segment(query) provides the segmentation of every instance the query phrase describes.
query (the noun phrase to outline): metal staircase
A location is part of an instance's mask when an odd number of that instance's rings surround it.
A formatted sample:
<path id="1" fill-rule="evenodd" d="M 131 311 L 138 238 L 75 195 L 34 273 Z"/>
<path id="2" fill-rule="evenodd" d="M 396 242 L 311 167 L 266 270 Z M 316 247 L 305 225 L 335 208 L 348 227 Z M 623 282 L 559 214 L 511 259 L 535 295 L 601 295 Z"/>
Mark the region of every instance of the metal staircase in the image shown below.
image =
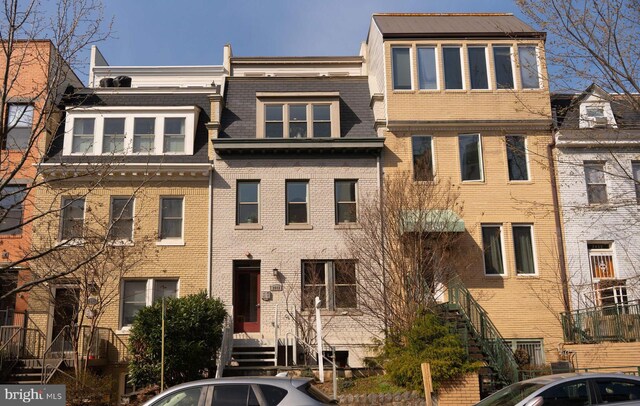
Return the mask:
<path id="1" fill-rule="evenodd" d="M 455 279 L 450 282 L 448 289 L 449 295 L 449 302 L 445 304 L 445 317 L 450 321 L 456 320 L 456 328 L 467 348 L 472 359 L 485 361 L 495 376 L 495 382 L 489 383 L 499 387 L 505 386 L 518 381 L 518 366 L 511 348 L 506 344 L 504 339 L 489 317 L 487 313 L 466 288 L 459 279 Z"/>

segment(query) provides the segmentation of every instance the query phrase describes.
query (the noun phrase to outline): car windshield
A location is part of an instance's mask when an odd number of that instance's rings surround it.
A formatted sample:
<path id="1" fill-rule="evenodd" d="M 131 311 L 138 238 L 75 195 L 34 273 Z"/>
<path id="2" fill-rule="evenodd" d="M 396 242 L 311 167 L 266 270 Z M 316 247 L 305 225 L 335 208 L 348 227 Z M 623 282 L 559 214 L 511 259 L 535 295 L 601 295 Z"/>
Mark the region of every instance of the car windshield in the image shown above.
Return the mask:
<path id="1" fill-rule="evenodd" d="M 477 406 L 512 406 L 521 401 L 532 393 L 544 386 L 543 384 L 521 382 L 523 383 L 516 383 L 504 388 L 488 397 L 475 405 Z"/>

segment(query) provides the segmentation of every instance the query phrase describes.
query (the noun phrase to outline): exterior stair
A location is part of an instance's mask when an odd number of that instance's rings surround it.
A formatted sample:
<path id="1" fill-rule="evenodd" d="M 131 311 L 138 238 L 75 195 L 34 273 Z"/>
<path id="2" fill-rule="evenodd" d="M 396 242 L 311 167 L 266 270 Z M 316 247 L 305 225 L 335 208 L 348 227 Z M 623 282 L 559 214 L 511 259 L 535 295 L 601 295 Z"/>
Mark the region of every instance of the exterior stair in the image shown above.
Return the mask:
<path id="1" fill-rule="evenodd" d="M 7 379 L 6 383 L 11 384 L 28 384 L 37 385 L 41 384 L 42 376 L 42 365 L 41 360 L 29 359 L 24 360 L 19 360 L 11 371 Z"/>
<path id="2" fill-rule="evenodd" d="M 276 351 L 273 345 L 265 343 L 258 343 L 250 344 L 234 343 L 231 360 L 224 370 L 224 376 L 248 376 L 263 375 L 272 376 L 281 370 L 276 359 Z"/>
<path id="3" fill-rule="evenodd" d="M 505 386 L 518 381 L 518 367 L 513 353 L 510 348 L 505 344 L 505 340 L 490 319 L 487 313 L 473 297 L 459 279 L 454 279 L 448 284 L 449 302 L 442 305 L 441 310 L 441 315 L 452 327 L 458 333 L 467 349 L 470 359 L 483 362 L 487 366 L 480 369 L 481 398 Z"/>

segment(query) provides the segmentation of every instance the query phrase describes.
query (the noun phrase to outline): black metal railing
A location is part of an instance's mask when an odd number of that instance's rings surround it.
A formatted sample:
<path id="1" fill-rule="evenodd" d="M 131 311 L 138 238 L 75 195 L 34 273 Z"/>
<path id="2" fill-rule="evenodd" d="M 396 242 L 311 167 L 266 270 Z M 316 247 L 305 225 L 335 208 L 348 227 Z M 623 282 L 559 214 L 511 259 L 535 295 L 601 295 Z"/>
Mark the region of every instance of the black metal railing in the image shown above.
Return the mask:
<path id="1" fill-rule="evenodd" d="M 640 340 L 640 301 L 636 300 L 627 303 L 582 309 L 561 313 L 561 318 L 563 329 L 564 341 L 568 343 L 589 343 L 612 342 L 627 342 Z"/>

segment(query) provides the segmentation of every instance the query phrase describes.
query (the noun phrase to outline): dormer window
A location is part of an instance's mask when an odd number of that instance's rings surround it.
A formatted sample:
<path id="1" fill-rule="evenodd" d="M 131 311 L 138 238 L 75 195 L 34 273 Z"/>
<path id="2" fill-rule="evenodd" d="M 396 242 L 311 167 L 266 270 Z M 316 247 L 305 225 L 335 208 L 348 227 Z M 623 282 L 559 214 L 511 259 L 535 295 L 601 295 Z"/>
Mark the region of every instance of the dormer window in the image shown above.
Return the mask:
<path id="1" fill-rule="evenodd" d="M 258 93 L 256 125 L 256 138 L 286 138 L 295 139 L 340 137 L 339 110 L 339 96 L 337 92 L 329 93 Z"/>
<path id="2" fill-rule="evenodd" d="M 604 100 L 596 95 L 592 94 L 580 104 L 580 117 L 579 128 L 605 128 L 610 127 L 615 128 L 616 124 L 614 116 L 609 102 Z"/>
<path id="3" fill-rule="evenodd" d="M 67 112 L 67 119 L 65 124 L 64 155 L 144 154 L 149 155 L 174 154 L 192 155 L 195 135 L 195 129 L 199 110 L 196 106 L 173 107 L 129 107 L 120 106 L 105 108 L 88 108 L 84 109 L 75 107 Z"/>

